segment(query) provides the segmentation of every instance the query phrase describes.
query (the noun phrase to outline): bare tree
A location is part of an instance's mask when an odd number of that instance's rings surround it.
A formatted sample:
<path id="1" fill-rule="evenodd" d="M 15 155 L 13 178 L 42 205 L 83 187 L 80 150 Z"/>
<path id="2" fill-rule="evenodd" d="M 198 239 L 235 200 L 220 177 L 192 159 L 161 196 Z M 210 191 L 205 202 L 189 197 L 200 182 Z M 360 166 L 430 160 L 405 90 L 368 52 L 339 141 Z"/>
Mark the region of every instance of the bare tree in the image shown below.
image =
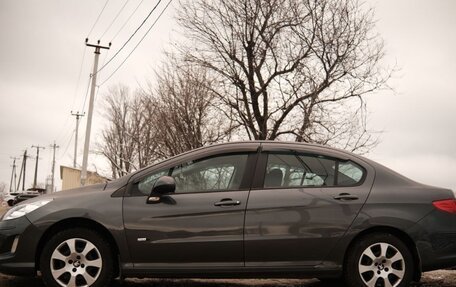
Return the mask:
<path id="1" fill-rule="evenodd" d="M 177 19 L 184 31 L 189 43 L 180 45 L 180 51 L 184 53 L 187 61 L 207 69 L 215 79 L 211 87 L 212 91 L 236 117 L 236 121 L 249 139 L 288 139 L 334 145 L 354 150 L 371 147 L 375 140 L 365 127 L 364 96 L 385 86 L 391 73 L 381 68 L 380 62 L 384 54 L 383 41 L 374 31 L 373 10 L 365 9 L 357 0 L 182 0 Z"/>
<path id="2" fill-rule="evenodd" d="M 180 65 L 178 61 L 170 55 L 168 64 L 164 65 L 157 73 L 156 88 L 150 86 L 148 90 L 142 90 L 131 94 L 127 88 L 120 85 L 110 89 L 106 99 L 106 117 L 109 123 L 103 132 L 103 141 L 100 147 L 101 153 L 107 158 L 111 165 L 112 177 L 116 178 L 148 165 L 158 160 L 213 143 L 228 139 L 232 131 L 231 122 L 220 116 L 215 103 L 216 98 L 208 87 L 213 84 L 207 76 L 205 70 L 187 65 Z"/>
<path id="3" fill-rule="evenodd" d="M 374 31 L 373 12 L 354 0 L 182 0 L 177 20 L 185 31 L 186 41 L 179 45 L 179 57 L 168 56 L 167 63 L 156 74 L 156 84 L 132 96 L 125 87 L 119 86 L 111 89 L 107 102 L 107 114 L 110 124 L 103 134 L 102 152 L 110 160 L 114 178 L 147 165 L 159 159 L 212 143 L 232 139 L 287 139 L 324 144 L 348 149 L 362 153 L 375 146 L 377 138 L 366 126 L 365 96 L 386 86 L 391 71 L 382 69 L 380 63 L 384 55 L 383 41 Z"/>
<path id="4" fill-rule="evenodd" d="M 205 69 L 190 66 L 169 55 L 168 62 L 157 73 L 157 87 L 151 96 L 155 101 L 155 121 L 157 124 L 155 131 L 156 136 L 159 141 L 157 151 L 164 157 L 179 154 L 186 151 L 228 139 L 232 129 L 231 122 L 225 118 L 220 116 L 216 103 L 216 97 L 209 87 L 213 86 L 213 81 L 209 78 Z"/>
<path id="5" fill-rule="evenodd" d="M 112 178 L 120 177 L 138 168 L 135 164 L 136 157 L 135 140 L 131 135 L 137 134 L 135 130 L 138 124 L 135 117 L 135 112 L 132 105 L 129 89 L 121 85 L 110 88 L 108 96 L 105 101 L 106 107 L 106 114 L 109 124 L 102 134 L 103 140 L 101 147 L 101 153 L 110 161 L 112 172 Z"/>

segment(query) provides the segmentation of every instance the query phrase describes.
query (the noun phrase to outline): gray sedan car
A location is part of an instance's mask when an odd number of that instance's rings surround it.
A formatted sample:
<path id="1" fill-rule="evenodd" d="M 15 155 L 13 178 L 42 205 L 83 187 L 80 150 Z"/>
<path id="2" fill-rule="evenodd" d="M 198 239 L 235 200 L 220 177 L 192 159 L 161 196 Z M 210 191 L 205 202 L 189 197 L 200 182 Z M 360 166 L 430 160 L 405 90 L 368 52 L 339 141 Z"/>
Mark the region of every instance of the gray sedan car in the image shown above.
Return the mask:
<path id="1" fill-rule="evenodd" d="M 451 190 L 423 185 L 406 178 L 383 166 L 365 158 L 343 151 L 315 145 L 277 142 L 243 142 L 215 145 L 190 151 L 110 182 L 43 196 L 26 201 L 8 211 L 0 223 L 0 271 L 4 273 L 33 276 L 39 272 L 47 286 L 106 286 L 115 277 L 135 277 L 289 278 L 316 277 L 322 280 L 344 279 L 349 286 L 370 286 L 375 287 L 406 286 L 412 281 L 418 281 L 422 272 L 456 265 L 456 200 Z"/>

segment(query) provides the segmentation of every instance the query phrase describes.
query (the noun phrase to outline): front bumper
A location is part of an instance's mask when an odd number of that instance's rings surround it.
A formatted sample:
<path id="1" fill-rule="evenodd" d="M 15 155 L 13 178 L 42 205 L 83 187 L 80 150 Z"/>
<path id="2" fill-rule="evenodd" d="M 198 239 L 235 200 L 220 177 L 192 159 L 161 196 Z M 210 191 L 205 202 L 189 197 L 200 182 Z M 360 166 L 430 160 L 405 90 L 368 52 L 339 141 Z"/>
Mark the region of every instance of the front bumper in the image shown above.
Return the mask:
<path id="1" fill-rule="evenodd" d="M 40 236 L 39 235 L 39 230 L 24 216 L 16 219 L 5 221 L 0 221 L 0 272 L 6 274 L 14 275 L 33 276 L 36 274 L 35 261 L 37 248 Z"/>

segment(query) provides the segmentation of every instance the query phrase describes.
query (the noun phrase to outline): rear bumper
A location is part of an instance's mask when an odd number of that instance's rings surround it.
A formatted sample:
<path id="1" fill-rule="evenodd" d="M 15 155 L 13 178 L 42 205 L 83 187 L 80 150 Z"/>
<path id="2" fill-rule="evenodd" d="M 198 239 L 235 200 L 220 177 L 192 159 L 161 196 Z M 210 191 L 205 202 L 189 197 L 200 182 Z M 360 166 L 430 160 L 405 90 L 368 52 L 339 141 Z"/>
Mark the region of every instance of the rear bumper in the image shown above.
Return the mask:
<path id="1" fill-rule="evenodd" d="M 424 271 L 428 271 L 445 268 L 456 267 L 456 215 L 435 210 L 422 219 L 408 231 L 414 240 L 419 254 L 423 272 Z"/>
<path id="2" fill-rule="evenodd" d="M 0 221 L 0 272 L 5 274 L 27 276 L 33 276 L 36 274 L 35 263 L 35 257 L 38 238 L 38 231 L 34 225 L 24 216 L 19 218 L 7 221 Z"/>

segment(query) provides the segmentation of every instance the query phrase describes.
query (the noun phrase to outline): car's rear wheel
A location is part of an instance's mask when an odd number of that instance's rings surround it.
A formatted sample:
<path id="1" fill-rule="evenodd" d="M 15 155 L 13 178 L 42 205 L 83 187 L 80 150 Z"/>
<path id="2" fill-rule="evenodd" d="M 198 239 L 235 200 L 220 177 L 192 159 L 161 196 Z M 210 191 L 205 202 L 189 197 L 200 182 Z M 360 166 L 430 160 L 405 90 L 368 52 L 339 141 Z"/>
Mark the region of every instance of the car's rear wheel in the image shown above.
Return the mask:
<path id="1" fill-rule="evenodd" d="M 44 247 L 40 262 L 40 267 L 44 282 L 48 286 L 56 287 L 85 286 L 107 286 L 112 279 L 113 271 L 113 256 L 108 243 L 104 238 L 95 232 L 90 230 L 79 228 L 75 228 L 62 231 L 53 236 Z"/>
<path id="2" fill-rule="evenodd" d="M 382 233 L 376 233 L 365 236 L 353 245 L 349 252 L 345 268 L 345 279 L 348 286 L 357 287 L 361 286 L 376 287 L 399 287 L 408 286 L 412 280 L 414 267 L 412 254 L 405 244 L 398 238 L 390 234 Z"/>

